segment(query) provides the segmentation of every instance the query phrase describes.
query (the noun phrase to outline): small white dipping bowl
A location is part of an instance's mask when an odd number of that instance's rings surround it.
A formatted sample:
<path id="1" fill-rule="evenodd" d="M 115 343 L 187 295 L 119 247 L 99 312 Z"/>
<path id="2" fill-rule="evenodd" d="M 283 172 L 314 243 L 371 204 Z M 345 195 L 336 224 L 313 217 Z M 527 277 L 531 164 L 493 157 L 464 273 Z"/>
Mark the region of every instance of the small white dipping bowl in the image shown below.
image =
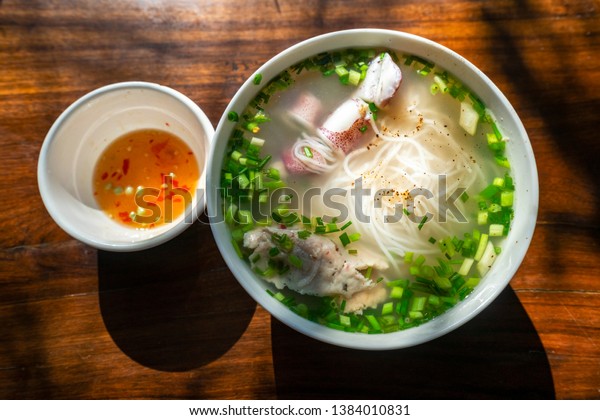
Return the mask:
<path id="1" fill-rule="evenodd" d="M 349 348 L 375 350 L 394 349 L 412 346 L 432 340 L 457 328 L 478 314 L 494 300 L 507 285 L 517 270 L 525 255 L 531 240 L 536 221 L 538 205 L 538 178 L 534 156 L 526 131 L 511 104 L 491 80 L 472 64 L 456 53 L 432 41 L 413 35 L 394 31 L 373 29 L 359 29 L 330 33 L 310 39 L 295 45 L 275 56 L 255 72 L 262 74 L 265 83 L 290 66 L 304 59 L 322 52 L 348 48 L 387 48 L 419 56 L 433 62 L 456 76 L 474 91 L 494 113 L 501 124 L 504 134 L 511 139 L 507 154 L 511 164 L 516 186 L 513 223 L 504 248 L 491 269 L 480 283 L 468 297 L 442 315 L 418 327 L 391 333 L 371 335 L 338 331 L 302 318 L 270 296 L 265 291 L 270 285 L 253 273 L 247 264 L 238 257 L 232 246 L 230 232 L 224 222 L 211 224 L 216 241 L 226 262 L 240 283 L 255 300 L 279 320 L 298 331 L 321 341 Z M 253 85 L 253 75 L 241 87 L 230 103 L 217 127 L 211 150 L 206 183 L 212 193 L 220 186 L 220 171 L 234 123 L 228 121 L 227 114 L 231 111 L 241 111 L 260 90 L 264 83 L 259 86 Z M 216 220 L 223 220 L 221 199 L 217 194 L 211 193 L 208 198 L 207 205 L 209 213 Z"/>
<path id="2" fill-rule="evenodd" d="M 112 251 L 132 251 L 146 249 L 163 243 L 179 234 L 197 218 L 204 208 L 206 161 L 214 131 L 209 119 L 195 103 L 178 91 L 157 84 L 144 82 L 122 82 L 102 87 L 83 96 L 67 108 L 51 127 L 43 143 L 38 163 L 38 185 L 42 199 L 50 215 L 60 227 L 73 237 L 95 248 Z M 123 226 L 112 220 L 99 208 L 93 194 L 93 173 L 98 158 L 109 144 L 123 134 L 140 129 L 159 129 L 173 134 L 182 139 L 193 151 L 201 174 L 191 205 L 186 209 L 186 213 L 172 222 L 145 231 Z"/>

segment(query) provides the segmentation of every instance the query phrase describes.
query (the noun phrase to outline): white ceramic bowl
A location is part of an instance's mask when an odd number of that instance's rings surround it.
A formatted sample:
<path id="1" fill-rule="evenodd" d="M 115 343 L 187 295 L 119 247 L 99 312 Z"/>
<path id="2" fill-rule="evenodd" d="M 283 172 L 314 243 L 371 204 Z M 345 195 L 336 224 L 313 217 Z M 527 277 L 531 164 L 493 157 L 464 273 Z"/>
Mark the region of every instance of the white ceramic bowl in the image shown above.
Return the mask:
<path id="1" fill-rule="evenodd" d="M 146 82 L 124 82 L 103 87 L 86 94 L 67 108 L 51 127 L 43 143 L 38 163 L 38 185 L 43 202 L 51 216 L 61 228 L 75 238 L 96 248 L 113 251 L 131 251 L 144 249 L 158 245 L 174 237 L 190 225 L 204 208 L 206 160 L 213 135 L 214 129 L 207 117 L 195 103 L 182 94 L 168 87 Z M 172 222 L 147 230 L 138 230 L 121 225 L 113 221 L 98 207 L 93 195 L 92 181 L 94 168 L 98 157 L 111 142 L 125 133 L 140 129 L 159 129 L 170 132 L 185 141 L 194 153 L 201 172 L 197 191 L 193 192 L 193 201 L 184 214 Z"/>
<path id="2" fill-rule="evenodd" d="M 538 179 L 534 156 L 526 131 L 512 106 L 492 81 L 472 64 L 454 52 L 432 41 L 410 34 L 387 30 L 367 29 L 358 29 L 325 34 L 297 44 L 275 56 L 255 72 L 262 74 L 264 80 L 269 80 L 290 66 L 306 58 L 322 52 L 353 47 L 382 47 L 417 55 L 433 62 L 452 73 L 473 90 L 495 114 L 502 126 L 505 135 L 512 139 L 508 153 L 517 187 L 514 207 L 515 217 L 503 251 L 478 287 L 463 301 L 442 315 L 418 327 L 387 334 L 370 335 L 337 331 L 302 318 L 268 295 L 265 290 L 269 285 L 254 274 L 246 263 L 237 256 L 231 244 L 231 235 L 225 223 L 215 223 L 211 225 L 216 241 L 226 262 L 240 283 L 255 300 L 279 320 L 302 333 L 325 342 L 350 348 L 376 350 L 402 348 L 426 342 L 454 330 L 478 314 L 496 298 L 510 281 L 525 256 L 534 231 L 538 206 Z M 227 118 L 228 112 L 242 110 L 261 88 L 254 85 L 251 76 L 239 90 L 230 103 L 218 125 L 211 150 L 207 178 L 208 188 L 212 191 L 220 185 L 220 171 L 233 125 Z M 217 194 L 210 193 L 207 203 L 209 214 L 222 216 L 221 201 Z"/>

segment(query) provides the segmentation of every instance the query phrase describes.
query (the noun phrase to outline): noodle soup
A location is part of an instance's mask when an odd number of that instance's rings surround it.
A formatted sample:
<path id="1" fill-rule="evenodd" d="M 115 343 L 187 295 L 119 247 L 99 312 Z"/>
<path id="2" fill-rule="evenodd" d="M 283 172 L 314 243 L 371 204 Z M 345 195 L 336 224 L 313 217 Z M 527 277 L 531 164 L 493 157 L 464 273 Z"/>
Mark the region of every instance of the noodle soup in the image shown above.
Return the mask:
<path id="1" fill-rule="evenodd" d="M 493 114 L 468 87 L 447 71 L 422 58 L 399 51 L 380 49 L 355 49 L 326 52 L 302 61 L 267 82 L 257 76 L 254 82 L 264 87 L 245 109 L 227 116 L 236 123 L 222 169 L 223 213 L 237 253 L 270 287 L 265 291 L 303 317 L 338 330 L 363 333 L 386 333 L 410 328 L 434 318 L 469 296 L 502 250 L 513 216 L 514 184 L 504 152 L 508 142 Z"/>

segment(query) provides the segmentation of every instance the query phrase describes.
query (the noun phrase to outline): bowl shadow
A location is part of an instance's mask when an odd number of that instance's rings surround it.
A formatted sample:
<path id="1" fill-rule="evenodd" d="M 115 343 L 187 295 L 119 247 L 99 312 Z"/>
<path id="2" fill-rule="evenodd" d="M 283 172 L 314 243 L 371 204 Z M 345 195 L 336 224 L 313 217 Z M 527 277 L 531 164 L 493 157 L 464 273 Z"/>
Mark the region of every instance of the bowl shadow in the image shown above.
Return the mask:
<path id="1" fill-rule="evenodd" d="M 132 359 L 144 366 L 162 371 L 187 371 L 207 364 L 223 355 L 236 343 L 246 329 L 256 309 L 256 304 L 239 285 L 222 260 L 207 223 L 195 223 L 175 239 L 152 249 L 129 253 L 98 251 L 99 301 L 102 317 L 108 332 L 118 347 Z"/>
<path id="2" fill-rule="evenodd" d="M 306 337 L 272 318 L 272 344 L 277 397 L 281 399 L 452 399 L 555 399 L 555 393 L 550 367 L 545 351 L 532 323 L 513 290 L 509 286 L 486 310 L 458 329 L 433 341 L 410 348 L 378 352 L 346 349 L 323 343 Z"/>

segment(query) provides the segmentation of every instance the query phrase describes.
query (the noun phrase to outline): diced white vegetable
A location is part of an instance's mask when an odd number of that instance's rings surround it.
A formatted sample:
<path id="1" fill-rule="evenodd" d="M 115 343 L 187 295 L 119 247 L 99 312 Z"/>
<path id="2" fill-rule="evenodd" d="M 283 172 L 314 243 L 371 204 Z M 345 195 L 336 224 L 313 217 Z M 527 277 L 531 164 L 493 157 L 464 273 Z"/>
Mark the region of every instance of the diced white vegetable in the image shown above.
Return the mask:
<path id="1" fill-rule="evenodd" d="M 461 102 L 461 106 L 459 124 L 465 131 L 471 135 L 475 135 L 479 118 L 479 115 L 470 102 L 466 101 Z"/>
<path id="2" fill-rule="evenodd" d="M 503 236 L 504 228 L 504 226 L 500 224 L 490 224 L 489 227 L 489 236 L 494 237 Z"/>
<path id="3" fill-rule="evenodd" d="M 459 268 L 458 273 L 459 274 L 463 276 L 467 276 L 474 262 L 474 258 L 465 258 L 462 263 L 461 267 Z"/>
<path id="4" fill-rule="evenodd" d="M 442 78 L 436 75 L 435 75 L 433 79 L 434 81 L 437 85 L 442 93 L 444 93 L 448 92 L 448 88 L 447 85 Z"/>
<path id="5" fill-rule="evenodd" d="M 488 234 L 481 234 L 480 241 L 479 239 L 479 244 L 474 257 L 475 261 L 479 261 L 482 257 L 486 249 L 488 242 L 489 237 Z"/>
<path id="6" fill-rule="evenodd" d="M 488 272 L 495 260 L 497 256 L 492 242 L 488 241 L 487 245 L 483 254 L 480 260 L 477 265 L 477 269 L 482 277 Z"/>
<path id="7" fill-rule="evenodd" d="M 254 136 L 251 140 L 251 145 L 253 145 L 259 147 L 263 147 L 265 140 L 261 138 L 255 137 Z"/>

